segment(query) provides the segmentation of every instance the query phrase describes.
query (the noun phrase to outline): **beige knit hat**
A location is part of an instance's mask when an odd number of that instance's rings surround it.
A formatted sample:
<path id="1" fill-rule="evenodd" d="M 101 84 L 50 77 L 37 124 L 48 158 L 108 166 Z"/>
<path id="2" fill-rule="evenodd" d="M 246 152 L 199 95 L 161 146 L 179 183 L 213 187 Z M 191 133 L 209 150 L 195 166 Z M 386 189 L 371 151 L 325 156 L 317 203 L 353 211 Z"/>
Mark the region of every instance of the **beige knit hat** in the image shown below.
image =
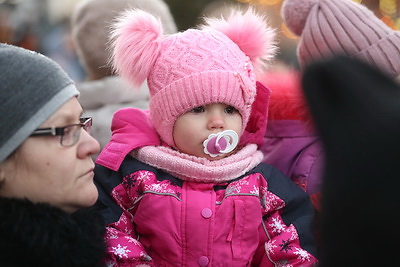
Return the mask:
<path id="1" fill-rule="evenodd" d="M 373 12 L 363 5 L 350 0 L 286 0 L 283 4 L 281 12 L 284 20 L 290 30 L 300 37 L 297 52 L 298 61 L 302 67 L 315 60 L 327 59 L 333 55 L 338 54 L 342 54 L 362 60 L 380 69 L 393 77 L 400 74 L 400 32 L 393 30 L 373 14 Z"/>
<path id="2" fill-rule="evenodd" d="M 135 8 L 143 10 L 152 14 L 160 19 L 164 27 L 164 34 L 171 34 L 177 32 L 177 28 L 175 22 L 167 4 L 161 0 L 82 0 L 76 7 L 73 13 L 71 21 L 72 37 L 77 50 L 78 55 L 89 77 L 96 79 L 112 75 L 112 71 L 108 64 L 110 56 L 110 52 L 107 47 L 109 43 L 110 26 L 122 10 Z"/>

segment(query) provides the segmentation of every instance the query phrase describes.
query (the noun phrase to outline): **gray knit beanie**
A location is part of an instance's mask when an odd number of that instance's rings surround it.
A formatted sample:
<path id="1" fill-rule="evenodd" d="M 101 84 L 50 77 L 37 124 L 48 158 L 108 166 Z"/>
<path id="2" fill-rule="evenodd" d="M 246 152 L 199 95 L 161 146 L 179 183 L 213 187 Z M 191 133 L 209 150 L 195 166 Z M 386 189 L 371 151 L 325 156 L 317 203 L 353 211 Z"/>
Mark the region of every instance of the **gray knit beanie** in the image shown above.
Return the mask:
<path id="1" fill-rule="evenodd" d="M 80 60 L 89 76 L 99 79 L 113 74 L 110 66 L 108 62 L 111 54 L 108 48 L 111 26 L 117 16 L 123 11 L 127 9 L 140 9 L 149 12 L 160 19 L 164 28 L 164 33 L 169 34 L 177 33 L 177 28 L 173 17 L 167 4 L 162 0 L 83 0 L 78 3 L 75 8 L 71 18 L 71 25 L 72 37 Z"/>
<path id="2" fill-rule="evenodd" d="M 73 97 L 80 95 L 73 82 L 63 70 L 52 60 L 38 53 L 15 46 L 4 44 L 0 44 L 0 139 L 0 162 L 4 161 L 23 141 L 29 137 L 31 133 L 43 123 L 56 111 L 65 103 Z"/>

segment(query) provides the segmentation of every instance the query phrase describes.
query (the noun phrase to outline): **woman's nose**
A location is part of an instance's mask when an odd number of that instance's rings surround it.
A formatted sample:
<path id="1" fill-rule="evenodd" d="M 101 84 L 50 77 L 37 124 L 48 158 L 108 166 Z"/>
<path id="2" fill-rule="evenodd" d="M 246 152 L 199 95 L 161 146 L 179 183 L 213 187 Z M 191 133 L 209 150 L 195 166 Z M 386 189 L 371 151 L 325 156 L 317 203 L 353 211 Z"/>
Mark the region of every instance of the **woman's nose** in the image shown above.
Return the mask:
<path id="1" fill-rule="evenodd" d="M 82 138 L 82 142 L 80 145 L 80 150 L 78 151 L 79 157 L 83 157 L 90 156 L 96 154 L 100 151 L 100 145 L 98 141 L 87 132 L 86 131 L 82 131 L 80 139 L 81 138 Z"/>

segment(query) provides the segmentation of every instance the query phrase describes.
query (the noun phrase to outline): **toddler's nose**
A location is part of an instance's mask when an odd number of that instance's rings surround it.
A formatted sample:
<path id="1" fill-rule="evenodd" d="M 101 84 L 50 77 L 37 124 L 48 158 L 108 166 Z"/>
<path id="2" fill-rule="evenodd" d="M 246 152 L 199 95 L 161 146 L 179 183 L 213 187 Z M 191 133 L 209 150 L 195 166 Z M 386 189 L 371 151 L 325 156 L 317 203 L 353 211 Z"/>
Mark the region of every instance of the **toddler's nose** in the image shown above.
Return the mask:
<path id="1" fill-rule="evenodd" d="M 217 113 L 213 113 L 210 117 L 208 123 L 208 128 L 211 129 L 223 129 L 225 124 L 222 115 Z"/>

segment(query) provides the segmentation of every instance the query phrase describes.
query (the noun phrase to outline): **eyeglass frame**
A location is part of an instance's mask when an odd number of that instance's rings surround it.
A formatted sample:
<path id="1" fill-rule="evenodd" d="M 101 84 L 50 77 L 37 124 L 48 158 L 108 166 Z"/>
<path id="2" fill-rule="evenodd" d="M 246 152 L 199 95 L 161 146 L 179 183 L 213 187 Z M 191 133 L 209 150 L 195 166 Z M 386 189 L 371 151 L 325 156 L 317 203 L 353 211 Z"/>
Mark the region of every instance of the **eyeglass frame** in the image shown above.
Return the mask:
<path id="1" fill-rule="evenodd" d="M 82 128 L 87 132 L 90 133 L 90 129 L 93 123 L 93 121 L 92 117 L 83 117 L 79 119 L 80 123 L 76 124 L 72 124 L 61 127 L 54 127 L 38 128 L 32 132 L 30 136 L 32 137 L 45 136 L 61 136 L 60 141 L 61 146 L 68 147 L 75 145 L 78 141 L 80 137 L 80 133 Z M 77 127 L 75 126 L 80 126 L 78 134 L 75 140 L 69 145 L 64 145 L 63 142 L 63 138 L 65 135 L 65 129 L 69 127 Z"/>

